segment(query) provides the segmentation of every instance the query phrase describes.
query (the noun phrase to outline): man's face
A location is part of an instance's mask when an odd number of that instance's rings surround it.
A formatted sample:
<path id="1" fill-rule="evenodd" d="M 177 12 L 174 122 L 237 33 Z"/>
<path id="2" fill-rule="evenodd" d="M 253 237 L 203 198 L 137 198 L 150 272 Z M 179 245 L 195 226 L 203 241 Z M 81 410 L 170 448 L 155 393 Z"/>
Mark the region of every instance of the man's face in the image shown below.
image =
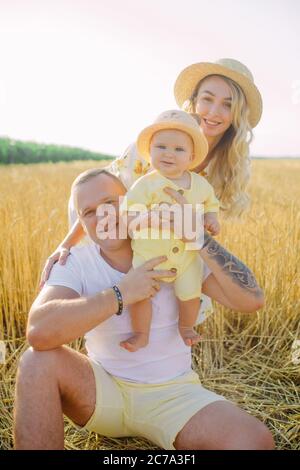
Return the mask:
<path id="1" fill-rule="evenodd" d="M 78 214 L 82 225 L 89 237 L 104 250 L 111 250 L 118 249 L 127 240 L 123 239 L 119 239 L 119 208 L 120 198 L 124 196 L 126 191 L 122 183 L 105 174 L 101 174 L 76 187 L 74 196 L 76 200 Z M 109 229 L 113 230 L 114 234 L 106 239 L 99 239 L 99 226 L 101 226 L 101 222 L 107 215 L 107 208 L 111 214 L 116 216 L 110 217 Z M 111 222 L 113 219 L 113 227 Z"/>

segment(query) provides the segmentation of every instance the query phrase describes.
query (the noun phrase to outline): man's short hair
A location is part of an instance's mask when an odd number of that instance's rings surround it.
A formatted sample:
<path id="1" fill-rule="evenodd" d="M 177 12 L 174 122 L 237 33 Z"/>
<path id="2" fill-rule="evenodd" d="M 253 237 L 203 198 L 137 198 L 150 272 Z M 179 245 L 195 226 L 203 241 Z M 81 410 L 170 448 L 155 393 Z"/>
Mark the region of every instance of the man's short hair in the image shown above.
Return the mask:
<path id="1" fill-rule="evenodd" d="M 100 174 L 104 174 L 112 178 L 123 185 L 123 184 L 120 179 L 108 170 L 109 169 L 103 168 L 93 168 L 95 169 L 90 169 L 78 175 L 74 181 L 72 185 L 71 191 L 72 191 L 79 186 L 84 183 L 95 177 L 99 176 Z"/>
<path id="2" fill-rule="evenodd" d="M 95 169 L 90 169 L 78 175 L 72 184 L 71 191 L 71 196 L 73 200 L 74 207 L 78 207 L 77 206 L 74 196 L 74 193 L 77 188 L 83 184 L 87 182 L 93 178 L 98 176 L 102 174 L 106 175 L 110 177 L 123 186 L 125 190 L 126 190 L 125 186 L 119 178 L 108 170 L 109 169 L 103 168 L 93 168 Z"/>

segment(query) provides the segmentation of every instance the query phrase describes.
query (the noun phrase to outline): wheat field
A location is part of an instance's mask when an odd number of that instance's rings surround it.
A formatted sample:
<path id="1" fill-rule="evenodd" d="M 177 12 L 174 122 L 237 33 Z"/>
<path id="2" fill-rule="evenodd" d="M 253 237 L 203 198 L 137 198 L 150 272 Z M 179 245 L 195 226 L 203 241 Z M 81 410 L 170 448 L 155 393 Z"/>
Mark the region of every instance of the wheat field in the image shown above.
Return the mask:
<path id="1" fill-rule="evenodd" d="M 300 256 L 299 243 L 300 227 L 299 220 L 300 198 L 300 160 L 253 160 L 250 190 L 252 201 L 252 209 L 241 223 L 222 223 L 221 242 L 252 269 L 265 292 L 266 300 L 265 306 L 260 312 L 249 314 L 238 314 L 215 304 L 215 313 L 201 326 L 203 341 L 193 349 L 193 367 L 199 374 L 204 386 L 224 395 L 244 409 L 266 423 L 273 434 L 277 449 L 300 449 Z M 38 291 L 38 281 L 42 266 L 46 258 L 62 239 L 67 229 L 67 202 L 72 181 L 82 171 L 95 166 L 95 162 L 75 162 L 69 163 L 6 166 L 0 168 L 0 267 L 1 271 L 0 286 L 0 339 L 6 343 L 6 363 L 0 365 L 0 449 L 13 449 L 12 426 L 15 377 L 19 355 L 28 347 L 25 341 L 25 327 L 29 308 Z M 66 449 L 108 449 L 112 450 L 155 449 L 154 445 L 146 440 L 130 438 L 113 439 L 86 432 L 78 432 L 66 418 L 65 423 Z M 78 340 L 72 345 L 78 349 L 82 349 L 82 341 Z"/>

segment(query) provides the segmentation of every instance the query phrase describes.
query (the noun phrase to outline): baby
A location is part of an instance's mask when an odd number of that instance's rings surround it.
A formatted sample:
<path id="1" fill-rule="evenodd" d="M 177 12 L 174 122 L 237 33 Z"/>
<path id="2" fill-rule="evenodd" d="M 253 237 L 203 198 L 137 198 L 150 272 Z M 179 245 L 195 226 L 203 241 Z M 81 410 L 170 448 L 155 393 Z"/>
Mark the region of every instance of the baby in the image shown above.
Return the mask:
<path id="1" fill-rule="evenodd" d="M 202 176 L 190 171 L 198 166 L 208 153 L 208 145 L 199 125 L 193 117 L 183 111 L 171 110 L 161 114 L 152 125 L 144 129 L 139 135 L 137 141 L 137 149 L 139 153 L 146 161 L 150 161 L 154 170 L 138 179 L 128 192 L 121 206 L 121 214 L 130 216 L 147 212 L 163 203 L 174 204 L 174 200 L 165 192 L 165 188 L 172 188 L 182 194 L 195 211 L 199 204 L 204 208 L 204 228 L 214 235 L 218 234 L 220 230 L 217 214 L 219 206 L 212 187 Z M 168 260 L 160 265 L 159 269 L 172 269 L 176 274 L 175 280 L 165 279 L 164 282 L 174 282 L 175 293 L 179 304 L 179 321 L 178 328 L 185 345 L 190 346 L 198 342 L 200 338 L 193 328 L 197 319 L 200 303 L 202 276 L 202 262 L 197 250 L 193 250 L 174 235 L 173 231 L 157 228 L 156 233 L 151 226 L 151 238 L 148 237 L 148 229 L 133 232 L 131 236 L 133 253 L 133 267 L 137 267 L 155 256 L 166 255 Z M 130 307 L 133 336 L 119 344 L 132 353 L 148 344 L 152 312 L 151 300 L 147 299 Z"/>

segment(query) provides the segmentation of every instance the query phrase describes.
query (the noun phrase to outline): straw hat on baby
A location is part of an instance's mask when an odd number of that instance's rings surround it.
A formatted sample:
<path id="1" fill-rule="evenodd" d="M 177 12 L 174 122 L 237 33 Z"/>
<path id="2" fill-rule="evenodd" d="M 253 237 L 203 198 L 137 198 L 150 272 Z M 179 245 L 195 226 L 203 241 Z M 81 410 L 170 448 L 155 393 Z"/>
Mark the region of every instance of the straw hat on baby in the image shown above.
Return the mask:
<path id="1" fill-rule="evenodd" d="M 196 87 L 201 80 L 210 75 L 221 75 L 231 79 L 239 85 L 243 91 L 249 108 L 249 123 L 253 129 L 258 123 L 261 117 L 262 111 L 262 100 L 260 92 L 254 83 L 254 79 L 252 74 L 246 66 L 240 62 L 234 59 L 224 58 L 213 63 L 205 62 L 193 64 L 184 69 L 179 75 L 175 83 L 174 89 L 174 93 L 177 104 L 181 107 L 186 100 L 190 99 Z"/>
<path id="2" fill-rule="evenodd" d="M 142 130 L 137 139 L 137 148 L 138 152 L 145 160 L 150 161 L 150 145 L 153 135 L 157 132 L 163 130 L 179 130 L 185 132 L 192 138 L 194 145 L 194 157 L 188 169 L 192 169 L 198 166 L 206 156 L 208 152 L 208 143 L 198 123 L 192 116 L 185 112 L 180 110 L 169 110 L 160 114 L 156 119 L 153 124 Z"/>

